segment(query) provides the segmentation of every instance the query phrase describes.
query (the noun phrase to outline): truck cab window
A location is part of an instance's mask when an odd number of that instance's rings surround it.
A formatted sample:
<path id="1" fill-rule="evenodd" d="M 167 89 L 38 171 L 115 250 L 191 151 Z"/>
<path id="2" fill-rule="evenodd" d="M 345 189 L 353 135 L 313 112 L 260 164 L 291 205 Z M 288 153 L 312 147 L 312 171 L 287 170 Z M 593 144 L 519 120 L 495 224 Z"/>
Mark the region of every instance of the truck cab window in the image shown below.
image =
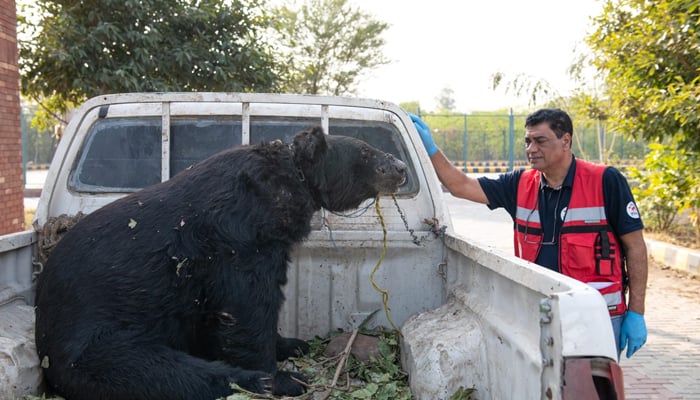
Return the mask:
<path id="1" fill-rule="evenodd" d="M 123 118 L 119 117 L 96 120 L 91 127 L 81 154 L 71 174 L 70 185 L 72 189 L 81 192 L 132 192 L 161 181 L 162 161 L 162 118 L 156 116 Z M 174 116 L 170 121 L 170 139 L 169 160 L 171 177 L 214 154 L 243 143 L 242 117 L 237 115 Z M 408 181 L 401 188 L 399 194 L 414 194 L 419 190 L 415 171 L 397 128 L 388 122 L 345 119 L 329 119 L 329 134 L 354 137 L 366 141 L 371 145 L 391 154 L 409 166 Z M 297 117 L 255 116 L 250 118 L 250 136 L 247 141 L 251 144 L 279 140 L 290 142 L 296 133 L 322 124 L 318 117 Z"/>
<path id="2" fill-rule="evenodd" d="M 161 181 L 161 117 L 138 118 L 100 119 L 93 124 L 81 154 L 71 174 L 70 184 L 73 189 L 82 192 L 129 192 Z"/>
<path id="3" fill-rule="evenodd" d="M 299 132 L 306 130 L 314 126 L 320 125 L 320 120 L 316 118 L 298 118 L 276 117 L 269 117 L 252 117 L 250 123 L 250 144 L 280 140 L 287 143 L 291 142 L 294 135 Z"/>
<path id="4" fill-rule="evenodd" d="M 170 170 L 172 176 L 207 158 L 212 155 L 224 150 L 241 144 L 242 130 L 240 117 L 194 117 L 171 119 L 171 137 Z"/>

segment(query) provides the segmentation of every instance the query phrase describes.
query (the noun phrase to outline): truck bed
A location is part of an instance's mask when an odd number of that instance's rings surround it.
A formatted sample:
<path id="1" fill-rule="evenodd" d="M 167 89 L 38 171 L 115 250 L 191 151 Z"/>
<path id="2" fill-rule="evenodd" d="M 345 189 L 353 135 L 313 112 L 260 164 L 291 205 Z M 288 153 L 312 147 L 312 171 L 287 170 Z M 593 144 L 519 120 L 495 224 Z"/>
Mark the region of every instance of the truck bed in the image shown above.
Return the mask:
<path id="1" fill-rule="evenodd" d="M 311 235 L 293 251 L 279 326 L 282 334 L 307 339 L 336 330 L 352 330 L 378 309 L 371 326 L 400 327 L 402 334 L 402 363 L 410 375 L 411 388 L 416 399 L 446 399 L 460 387 L 475 387 L 477 399 L 540 398 L 563 398 L 565 393 L 588 393 L 596 383 L 616 387 L 616 352 L 606 305 L 597 291 L 582 283 L 527 262 L 480 247 L 455 233 L 440 185 L 416 131 L 406 113 L 396 105 L 376 100 L 333 97 L 231 93 L 144 93 L 102 96 L 90 100 L 80 107 L 66 129 L 50 169 L 36 213 L 36 223 L 40 228 L 57 216 L 88 213 L 128 193 L 165 179 L 224 146 L 243 145 L 261 140 L 287 139 L 301 127 L 319 123 L 328 133 L 357 136 L 395 155 L 409 166 L 409 182 L 394 196 L 379 197 L 379 215 L 372 200 L 341 216 L 322 210 L 314 216 Z M 1 354 L 7 374 L 2 383 L 8 396 L 36 393 L 40 370 L 33 345 L 33 287 L 35 275 L 41 271 L 38 244 L 41 236 L 32 230 L 0 237 L 0 321 L 12 321 L 16 329 L 0 331 Z M 585 371 L 580 385 L 566 382 L 567 371 Z M 574 387 L 589 385 L 580 392 L 572 392 Z M 377 287 L 387 291 L 386 302 Z"/>

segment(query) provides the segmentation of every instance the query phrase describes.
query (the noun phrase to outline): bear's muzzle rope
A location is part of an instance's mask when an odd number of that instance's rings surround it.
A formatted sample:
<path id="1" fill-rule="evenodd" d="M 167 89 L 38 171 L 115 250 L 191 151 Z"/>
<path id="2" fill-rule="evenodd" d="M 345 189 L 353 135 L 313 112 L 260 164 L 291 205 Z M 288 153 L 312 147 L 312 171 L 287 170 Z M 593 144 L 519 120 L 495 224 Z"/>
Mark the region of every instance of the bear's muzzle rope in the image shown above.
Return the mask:
<path id="1" fill-rule="evenodd" d="M 376 290 L 382 294 L 382 298 L 385 314 L 388 321 L 395 330 L 400 333 L 400 331 L 391 318 L 390 313 L 390 308 L 388 304 L 389 296 L 389 292 L 383 288 L 379 287 L 374 278 L 374 276 L 385 256 L 387 251 L 387 231 L 383 216 L 381 214 L 379 202 L 379 196 L 376 196 L 375 209 L 380 220 L 383 232 L 383 248 L 380 257 L 370 275 L 370 280 L 375 290 Z"/>

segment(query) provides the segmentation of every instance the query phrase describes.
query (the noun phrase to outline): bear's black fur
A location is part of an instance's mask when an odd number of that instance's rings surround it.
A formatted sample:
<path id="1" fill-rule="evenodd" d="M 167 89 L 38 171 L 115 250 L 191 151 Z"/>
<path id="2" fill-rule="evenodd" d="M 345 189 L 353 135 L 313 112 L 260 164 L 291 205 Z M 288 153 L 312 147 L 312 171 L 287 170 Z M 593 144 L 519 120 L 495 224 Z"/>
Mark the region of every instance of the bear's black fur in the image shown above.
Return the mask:
<path id="1" fill-rule="evenodd" d="M 280 337 L 277 332 L 278 315 L 282 302 L 290 249 L 309 234 L 311 215 L 322 207 L 336 212 L 356 208 L 361 202 L 380 193 L 394 193 L 407 177 L 405 164 L 357 139 L 325 135 L 320 127 L 298 133 L 290 146 L 279 141 L 230 149 L 213 156 L 169 180 L 124 197 L 90 214 L 74 226 L 61 240 L 51 254 L 37 285 L 36 341 L 47 384 L 54 391 L 68 399 L 135 400 L 215 399 L 233 393 L 232 382 L 251 392 L 298 395 L 306 390 L 296 380 L 302 375 L 277 370 L 276 362 L 309 347 L 302 340 Z"/>

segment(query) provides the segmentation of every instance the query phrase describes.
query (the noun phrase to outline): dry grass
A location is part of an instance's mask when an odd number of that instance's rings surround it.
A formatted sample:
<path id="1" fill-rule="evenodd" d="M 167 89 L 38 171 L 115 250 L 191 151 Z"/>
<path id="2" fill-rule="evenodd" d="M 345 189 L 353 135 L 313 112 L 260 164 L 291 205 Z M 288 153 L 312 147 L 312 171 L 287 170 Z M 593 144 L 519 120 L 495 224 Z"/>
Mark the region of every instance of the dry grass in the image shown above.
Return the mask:
<path id="1" fill-rule="evenodd" d="M 697 250 L 700 250 L 700 244 L 696 239 L 692 225 L 689 223 L 675 224 L 671 229 L 663 231 L 655 231 L 645 230 L 644 237 L 672 244 Z"/>

